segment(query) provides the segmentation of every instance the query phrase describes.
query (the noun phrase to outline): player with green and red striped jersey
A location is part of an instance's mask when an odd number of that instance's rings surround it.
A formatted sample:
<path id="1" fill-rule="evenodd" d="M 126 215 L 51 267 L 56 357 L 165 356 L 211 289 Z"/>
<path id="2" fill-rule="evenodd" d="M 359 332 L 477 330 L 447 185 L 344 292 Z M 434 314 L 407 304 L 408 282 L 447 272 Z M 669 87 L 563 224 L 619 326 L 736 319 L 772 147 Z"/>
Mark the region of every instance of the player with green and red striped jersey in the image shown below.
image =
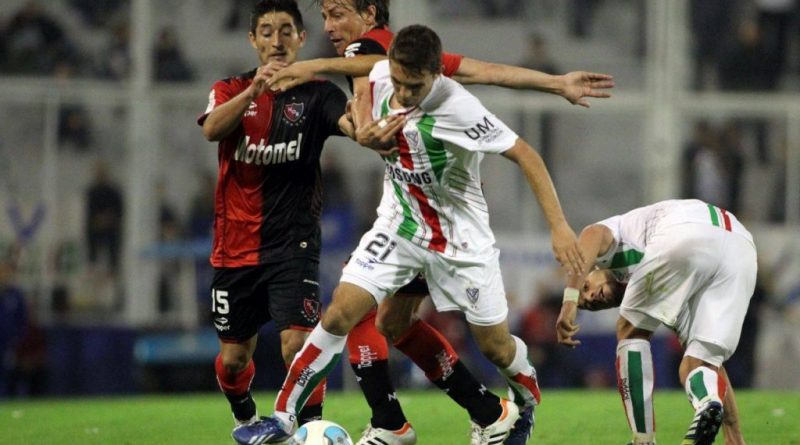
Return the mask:
<path id="1" fill-rule="evenodd" d="M 242 429 L 242 437 L 258 437 L 260 443 L 274 443 L 285 439 L 295 428 L 294 419 L 318 381 L 328 373 L 344 348 L 348 332 L 369 310 L 386 299 L 421 272 L 425 272 L 436 309 L 463 311 L 480 350 L 500 371 L 509 384 L 513 401 L 500 399 L 497 419 L 489 425 L 472 424 L 472 444 L 503 444 L 519 415 L 519 407 L 535 406 L 540 399 L 535 370 L 528 360 L 526 344 L 510 334 L 507 319 L 508 308 L 499 267 L 499 256 L 488 221 L 488 213 L 480 186 L 479 164 L 484 153 L 500 153 L 520 166 L 550 225 L 556 258 L 577 273 L 583 266 L 575 235 L 565 219 L 548 172 L 540 156 L 455 82 L 441 77 L 441 41 L 431 29 L 417 25 L 400 30 L 390 48 L 388 66 L 375 67 L 373 113 L 395 115 L 363 125 L 356 123 L 356 140 L 375 149 L 387 142 L 401 146 L 399 152 L 386 157 L 387 168 L 392 169 L 379 216 L 373 228 L 364 235 L 343 272 L 342 278 L 322 319 L 296 357 L 276 401 L 274 416 Z M 466 116 L 459 121 L 452 113 L 462 113 Z M 420 134 L 417 124 L 427 126 Z M 423 144 L 430 144 L 430 153 Z"/>
<path id="2" fill-rule="evenodd" d="M 580 328 L 575 323 L 577 309 L 598 310 L 619 306 L 617 360 L 618 386 L 635 444 L 655 444 L 655 416 L 653 408 L 654 375 L 650 339 L 657 327 L 662 324 L 675 331 L 685 349 L 679 371 L 680 379 L 696 412 L 682 445 L 712 444 L 725 417 L 726 443 L 743 443 L 734 396 L 722 365 L 735 351 L 755 284 L 757 269 L 756 252 L 752 236 L 736 217 L 725 210 L 698 200 L 670 200 L 635 209 L 625 214 L 611 217 L 589 226 L 582 231 L 579 241 L 586 258 L 593 258 L 597 269 L 590 272 L 590 265 L 582 273 L 570 277 L 557 327 L 560 342 L 574 347 L 581 342 L 572 338 Z"/>

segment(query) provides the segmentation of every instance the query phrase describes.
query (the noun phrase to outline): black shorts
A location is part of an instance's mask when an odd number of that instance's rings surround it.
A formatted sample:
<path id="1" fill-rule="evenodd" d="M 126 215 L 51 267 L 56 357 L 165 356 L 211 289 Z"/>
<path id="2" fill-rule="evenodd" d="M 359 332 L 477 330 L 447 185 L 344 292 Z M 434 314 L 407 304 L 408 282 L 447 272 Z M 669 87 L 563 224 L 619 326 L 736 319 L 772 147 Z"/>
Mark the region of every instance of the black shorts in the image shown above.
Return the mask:
<path id="1" fill-rule="evenodd" d="M 224 341 L 242 342 L 257 334 L 260 328 L 270 320 L 274 320 L 278 331 L 293 328 L 310 331 L 318 323 L 320 316 L 319 264 L 317 260 L 297 258 L 278 263 L 264 265 L 235 268 L 215 268 L 212 284 L 212 318 L 219 338 Z"/>

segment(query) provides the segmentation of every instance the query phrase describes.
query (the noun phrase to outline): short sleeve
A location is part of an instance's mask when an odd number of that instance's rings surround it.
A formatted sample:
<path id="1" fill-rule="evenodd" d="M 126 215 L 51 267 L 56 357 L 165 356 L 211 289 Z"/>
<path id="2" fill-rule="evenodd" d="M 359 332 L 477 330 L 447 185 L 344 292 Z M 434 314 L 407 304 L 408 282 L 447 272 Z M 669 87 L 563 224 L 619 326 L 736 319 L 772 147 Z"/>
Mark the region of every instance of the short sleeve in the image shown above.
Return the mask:
<path id="1" fill-rule="evenodd" d="M 480 101 L 458 85 L 459 97 L 448 101 L 439 108 L 443 111 L 434 127 L 434 136 L 469 151 L 492 153 L 502 153 L 514 146 L 519 136 L 496 116 L 485 108 Z M 454 82 L 446 78 L 450 82 Z"/>
<path id="2" fill-rule="evenodd" d="M 210 113 L 218 106 L 225 103 L 235 95 L 231 83 L 228 81 L 219 80 L 213 85 L 208 97 L 208 104 L 206 109 L 203 114 L 200 115 L 197 120 L 198 125 L 202 126 Z"/>
<path id="3" fill-rule="evenodd" d="M 386 49 L 378 42 L 369 38 L 363 38 L 354 41 L 347 46 L 343 55 L 347 58 L 361 55 L 386 55 Z"/>
<path id="4" fill-rule="evenodd" d="M 463 59 L 463 55 L 444 52 L 442 56 L 443 70 L 443 74 L 447 77 L 452 77 L 458 70 Z"/>
<path id="5" fill-rule="evenodd" d="M 595 262 L 597 266 L 603 269 L 609 268 L 620 241 L 621 223 L 622 219 L 621 215 L 617 215 L 595 223 L 595 224 L 604 226 L 610 230 L 614 241 L 612 247 L 603 255 L 597 258 Z"/>

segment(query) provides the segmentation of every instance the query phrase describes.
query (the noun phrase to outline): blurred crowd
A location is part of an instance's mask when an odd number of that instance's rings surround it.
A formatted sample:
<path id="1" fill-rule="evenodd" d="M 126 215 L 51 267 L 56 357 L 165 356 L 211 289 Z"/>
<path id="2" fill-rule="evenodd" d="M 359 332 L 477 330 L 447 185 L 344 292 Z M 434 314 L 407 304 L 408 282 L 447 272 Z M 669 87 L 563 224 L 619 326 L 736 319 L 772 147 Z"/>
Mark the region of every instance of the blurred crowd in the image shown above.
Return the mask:
<path id="1" fill-rule="evenodd" d="M 129 77 L 131 61 L 130 34 L 130 2 L 123 0 L 94 1 L 86 0 L 69 0 L 65 3 L 79 18 L 81 25 L 91 32 L 93 40 L 105 42 L 104 46 L 94 53 L 75 35 L 70 33 L 58 14 L 45 7 L 45 3 L 32 0 L 7 17 L 0 17 L 0 74 L 19 76 L 51 76 L 59 78 L 88 77 L 112 80 L 124 80 Z M 152 52 L 155 80 L 160 81 L 191 81 L 193 77 L 192 67 L 185 59 L 174 29 L 165 27 L 159 30 Z"/>

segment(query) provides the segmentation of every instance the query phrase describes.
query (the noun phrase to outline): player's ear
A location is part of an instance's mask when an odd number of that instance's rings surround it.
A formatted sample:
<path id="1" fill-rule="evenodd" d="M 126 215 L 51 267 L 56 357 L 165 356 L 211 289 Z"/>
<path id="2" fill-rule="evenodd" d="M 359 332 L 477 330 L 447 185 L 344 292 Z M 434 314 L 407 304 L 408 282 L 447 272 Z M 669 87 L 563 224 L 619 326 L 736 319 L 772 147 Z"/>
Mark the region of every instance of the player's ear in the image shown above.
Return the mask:
<path id="1" fill-rule="evenodd" d="M 376 23 L 377 7 L 374 5 L 370 5 L 360 14 L 362 18 L 369 27 L 373 27 Z"/>
<path id="2" fill-rule="evenodd" d="M 305 30 L 299 32 L 298 37 L 300 42 L 299 47 L 303 47 L 305 43 L 307 38 L 307 34 Z"/>
<path id="3" fill-rule="evenodd" d="M 248 37 L 252 47 L 255 49 L 258 49 L 257 45 L 256 38 L 255 34 L 253 32 L 249 32 L 248 35 Z"/>

